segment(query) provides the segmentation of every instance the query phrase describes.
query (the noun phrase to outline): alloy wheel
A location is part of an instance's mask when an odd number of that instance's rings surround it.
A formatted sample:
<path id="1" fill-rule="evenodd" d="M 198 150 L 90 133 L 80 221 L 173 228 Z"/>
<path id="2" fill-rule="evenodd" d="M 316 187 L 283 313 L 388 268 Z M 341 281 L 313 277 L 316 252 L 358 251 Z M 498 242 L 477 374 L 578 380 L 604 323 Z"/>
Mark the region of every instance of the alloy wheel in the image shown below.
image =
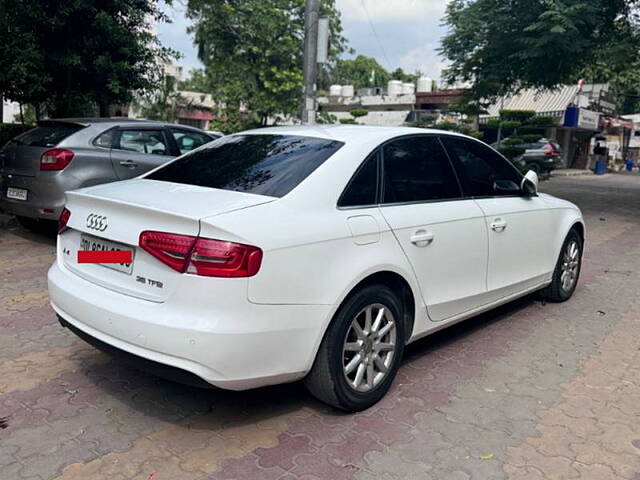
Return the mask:
<path id="1" fill-rule="evenodd" d="M 560 281 L 562 289 L 566 292 L 570 292 L 575 285 L 579 272 L 580 252 L 580 248 L 576 240 L 572 240 L 567 245 L 563 254 L 561 269 Z"/>
<path id="2" fill-rule="evenodd" d="M 353 319 L 345 337 L 343 348 L 343 372 L 350 387 L 359 392 L 368 392 L 376 388 L 389 372 L 393 362 L 397 344 L 396 322 L 390 309 L 381 304 L 376 303 L 363 308 Z"/>

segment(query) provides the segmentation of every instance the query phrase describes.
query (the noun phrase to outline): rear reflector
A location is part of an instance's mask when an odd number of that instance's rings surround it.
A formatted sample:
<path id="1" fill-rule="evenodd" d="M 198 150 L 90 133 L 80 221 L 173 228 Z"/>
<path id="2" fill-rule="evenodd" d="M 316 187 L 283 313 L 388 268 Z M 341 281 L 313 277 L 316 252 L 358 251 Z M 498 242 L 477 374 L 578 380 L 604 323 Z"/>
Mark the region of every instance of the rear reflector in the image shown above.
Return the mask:
<path id="1" fill-rule="evenodd" d="M 68 229 L 67 225 L 71 215 L 71 213 L 68 209 L 64 208 L 59 218 L 58 223 L 58 234 L 61 234 Z"/>
<path id="2" fill-rule="evenodd" d="M 132 251 L 78 251 L 77 258 L 78 263 L 89 263 L 110 264 L 131 263 L 133 258 Z"/>
<path id="3" fill-rule="evenodd" d="M 45 151 L 40 158 L 40 170 L 47 171 L 57 171 L 62 170 L 70 163 L 74 156 L 73 152 L 69 150 L 56 148 Z"/>
<path id="4" fill-rule="evenodd" d="M 140 236 L 140 247 L 171 268 L 181 273 L 187 273 L 203 276 L 236 278 L 256 276 L 260 268 L 263 254 L 261 248 L 237 243 L 167 233 L 145 231 Z"/>

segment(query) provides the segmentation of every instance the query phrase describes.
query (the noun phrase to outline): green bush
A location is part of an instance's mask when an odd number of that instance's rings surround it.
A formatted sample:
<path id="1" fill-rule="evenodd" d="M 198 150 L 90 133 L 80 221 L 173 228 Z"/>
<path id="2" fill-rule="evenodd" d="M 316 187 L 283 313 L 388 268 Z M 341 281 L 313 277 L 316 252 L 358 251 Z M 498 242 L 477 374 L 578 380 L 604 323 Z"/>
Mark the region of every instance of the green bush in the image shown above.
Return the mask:
<path id="1" fill-rule="evenodd" d="M 509 120 L 503 120 L 501 121 L 500 122 L 500 126 L 504 129 L 517 129 L 521 127 L 522 123 L 517 121 Z"/>
<path id="2" fill-rule="evenodd" d="M 536 115 L 536 112 L 532 110 L 510 110 L 504 109 L 499 112 L 501 121 L 509 121 L 518 122 L 522 124 L 527 123 L 530 119 Z"/>
<path id="3" fill-rule="evenodd" d="M 540 135 L 530 134 L 528 135 L 519 135 L 510 137 L 505 139 L 502 143 L 506 146 L 515 146 L 532 143 L 539 141 L 543 137 Z"/>
<path id="4" fill-rule="evenodd" d="M 5 123 L 0 123 L 0 147 L 4 146 L 8 141 L 24 132 L 34 128 L 34 125 L 29 125 Z"/>
<path id="5" fill-rule="evenodd" d="M 513 146 L 504 145 L 498 148 L 497 150 L 508 159 L 512 160 L 524 154 L 525 149 Z"/>
<path id="6" fill-rule="evenodd" d="M 519 135 L 519 137 L 522 141 L 522 143 L 533 143 L 537 142 L 544 137 L 540 134 L 521 134 L 523 135 Z"/>
<path id="7" fill-rule="evenodd" d="M 495 128 L 495 129 L 499 128 L 500 124 L 500 120 L 498 119 L 492 118 L 494 119 L 489 119 L 486 124 L 487 127 L 490 128 Z"/>
<path id="8" fill-rule="evenodd" d="M 416 121 L 409 123 L 409 126 L 417 128 L 433 128 L 438 116 L 437 114 L 422 114 Z"/>
<path id="9" fill-rule="evenodd" d="M 434 128 L 442 130 L 451 131 L 457 131 L 459 126 L 456 123 L 448 121 L 442 121 L 444 122 L 440 122 L 436 123 Z"/>
<path id="10" fill-rule="evenodd" d="M 317 118 L 316 120 L 318 124 L 334 124 L 338 122 L 338 120 L 336 116 L 329 113 L 325 111 L 322 111 L 318 113 Z"/>
<path id="11" fill-rule="evenodd" d="M 545 127 L 550 127 L 554 126 L 554 117 L 548 116 L 535 116 L 526 122 L 528 126 Z"/>
<path id="12" fill-rule="evenodd" d="M 353 109 L 355 110 L 351 110 L 350 113 L 354 118 L 364 117 L 364 116 L 368 115 L 368 110 L 364 109 Z"/>
<path id="13" fill-rule="evenodd" d="M 353 118 L 343 118 L 339 120 L 341 124 L 343 124 L 350 125 L 357 124 L 356 120 Z"/>

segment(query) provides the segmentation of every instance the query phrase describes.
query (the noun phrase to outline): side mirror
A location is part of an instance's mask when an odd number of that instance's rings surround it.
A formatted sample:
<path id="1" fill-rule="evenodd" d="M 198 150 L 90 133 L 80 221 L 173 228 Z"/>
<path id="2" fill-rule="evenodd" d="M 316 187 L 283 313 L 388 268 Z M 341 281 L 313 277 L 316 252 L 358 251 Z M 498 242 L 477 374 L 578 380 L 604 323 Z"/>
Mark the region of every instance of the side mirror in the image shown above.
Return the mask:
<path id="1" fill-rule="evenodd" d="M 524 195 L 529 196 L 535 196 L 538 191 L 538 185 L 539 181 L 537 173 L 530 169 L 525 175 L 522 181 L 521 189 Z"/>

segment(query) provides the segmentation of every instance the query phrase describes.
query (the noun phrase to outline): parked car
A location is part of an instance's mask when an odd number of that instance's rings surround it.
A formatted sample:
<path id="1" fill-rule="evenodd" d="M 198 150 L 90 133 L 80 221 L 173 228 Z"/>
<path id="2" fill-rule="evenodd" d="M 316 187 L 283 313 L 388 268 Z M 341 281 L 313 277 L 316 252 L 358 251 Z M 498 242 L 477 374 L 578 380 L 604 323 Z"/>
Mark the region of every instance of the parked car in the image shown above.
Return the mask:
<path id="1" fill-rule="evenodd" d="M 35 128 L 9 141 L 0 151 L 0 208 L 17 216 L 20 221 L 30 227 L 34 226 L 37 220 L 57 220 L 65 204 L 65 191 L 135 177 L 217 138 L 222 135 L 185 126 L 158 122 L 100 118 L 96 119 L 64 119 L 43 121 Z"/>
<path id="2" fill-rule="evenodd" d="M 128 358 L 153 364 L 162 371 L 184 370 L 217 387 L 240 390 L 303 379 L 314 396 L 348 412 L 365 409 L 380 399 L 393 383 L 406 344 L 455 323 L 540 289 L 550 301 L 565 301 L 573 295 L 580 272 L 585 227 L 580 210 L 571 203 L 537 192 L 537 175 L 530 171 L 525 177 L 501 155 L 478 140 L 450 132 L 408 128 L 325 126 L 268 128 L 225 136 L 136 179 L 71 191 L 59 225 L 57 260 L 48 273 L 50 301 L 62 324 L 95 345 Z M 129 263 L 78 263 L 77 253 L 96 250 L 132 256 Z"/>
<path id="3" fill-rule="evenodd" d="M 526 169 L 532 170 L 539 174 L 544 173 L 549 173 L 554 170 L 562 167 L 562 154 L 560 145 L 554 140 L 541 139 L 537 142 L 515 145 L 513 146 L 526 150 L 523 154 L 513 161 L 520 166 Z"/>

